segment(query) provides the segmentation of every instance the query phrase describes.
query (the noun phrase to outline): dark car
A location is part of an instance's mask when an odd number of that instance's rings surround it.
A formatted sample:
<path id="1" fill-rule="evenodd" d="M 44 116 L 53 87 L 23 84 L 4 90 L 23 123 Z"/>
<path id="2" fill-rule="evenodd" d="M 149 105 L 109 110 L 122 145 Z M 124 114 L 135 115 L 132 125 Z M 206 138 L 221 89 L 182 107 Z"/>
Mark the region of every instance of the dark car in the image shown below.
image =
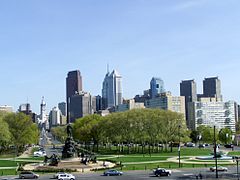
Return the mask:
<path id="1" fill-rule="evenodd" d="M 103 175 L 108 176 L 119 176 L 123 174 L 122 172 L 114 169 L 112 169 L 105 171 L 103 174 Z"/>
<path id="2" fill-rule="evenodd" d="M 19 178 L 22 179 L 36 179 L 40 176 L 39 175 L 34 173 L 30 171 L 23 171 L 19 174 Z"/>
<path id="3" fill-rule="evenodd" d="M 170 176 L 171 174 L 171 170 L 167 170 L 162 168 L 158 168 L 153 170 L 153 174 L 156 176 Z"/>
<path id="4" fill-rule="evenodd" d="M 232 144 L 225 144 L 224 147 L 227 148 L 233 148 L 235 146 Z"/>

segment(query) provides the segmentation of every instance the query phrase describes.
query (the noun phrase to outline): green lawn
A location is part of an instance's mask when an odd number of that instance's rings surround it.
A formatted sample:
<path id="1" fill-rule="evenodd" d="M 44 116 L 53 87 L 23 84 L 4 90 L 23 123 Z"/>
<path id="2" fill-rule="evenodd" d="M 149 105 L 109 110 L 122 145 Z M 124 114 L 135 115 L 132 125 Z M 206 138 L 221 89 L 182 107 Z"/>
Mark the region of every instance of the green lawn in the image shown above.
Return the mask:
<path id="1" fill-rule="evenodd" d="M 227 154 L 230 156 L 240 156 L 240 151 L 232 151 Z"/>
<path id="2" fill-rule="evenodd" d="M 17 166 L 17 162 L 8 160 L 0 160 L 0 167 L 13 167 Z M 20 163 L 20 162 L 19 161 L 19 163 Z"/>
<path id="3" fill-rule="evenodd" d="M 164 163 L 160 163 L 144 164 L 125 165 L 121 168 L 117 168 L 122 170 L 124 171 L 131 170 L 151 170 L 158 167 L 170 169 L 175 169 L 179 168 L 179 167 L 178 163 L 175 163 L 168 162 Z M 214 165 L 215 164 L 206 164 L 202 163 L 204 164 L 181 164 L 181 168 L 192 168 L 203 167 L 208 168 Z"/>
<path id="4" fill-rule="evenodd" d="M 118 158 L 111 158 L 112 161 L 118 162 L 122 161 L 120 162 L 139 162 L 154 161 L 158 161 L 167 160 L 168 158 L 167 156 L 163 157 L 153 156 L 152 157 L 148 156 L 142 157 L 144 156 L 135 156 L 128 155 L 121 157 L 121 156 Z"/>
<path id="5" fill-rule="evenodd" d="M 15 169 L 7 169 L 1 170 L 0 168 L 0 176 L 9 175 L 17 175 L 17 173 Z"/>

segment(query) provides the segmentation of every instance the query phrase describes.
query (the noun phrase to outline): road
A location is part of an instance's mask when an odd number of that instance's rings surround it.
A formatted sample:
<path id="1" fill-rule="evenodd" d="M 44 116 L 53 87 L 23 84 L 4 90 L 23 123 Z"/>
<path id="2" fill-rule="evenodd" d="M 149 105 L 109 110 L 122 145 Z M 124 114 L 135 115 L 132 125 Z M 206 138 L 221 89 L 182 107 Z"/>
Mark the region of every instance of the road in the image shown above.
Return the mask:
<path id="1" fill-rule="evenodd" d="M 102 172 L 94 172 L 82 174 L 80 173 L 76 173 L 74 174 L 76 178 L 76 179 L 83 180 L 107 180 L 122 180 L 120 179 L 128 180 L 149 179 L 170 179 L 168 180 L 177 179 L 196 179 L 196 175 L 202 174 L 203 179 L 215 179 L 215 172 L 210 172 L 208 168 L 196 168 L 194 169 L 184 169 L 172 170 L 172 176 L 168 177 L 157 177 L 153 176 L 151 171 L 131 171 L 123 172 L 123 176 L 109 176 L 111 177 L 102 176 Z M 233 167 L 228 167 L 228 172 L 219 172 L 219 179 L 237 179 L 236 171 L 236 167 L 232 166 Z M 52 179 L 53 175 L 54 174 L 47 174 L 45 175 L 40 175 L 39 180 L 43 180 Z M 0 179 L 18 179 L 18 177 L 14 176 L 10 176 L 6 177 L 0 177 Z"/>

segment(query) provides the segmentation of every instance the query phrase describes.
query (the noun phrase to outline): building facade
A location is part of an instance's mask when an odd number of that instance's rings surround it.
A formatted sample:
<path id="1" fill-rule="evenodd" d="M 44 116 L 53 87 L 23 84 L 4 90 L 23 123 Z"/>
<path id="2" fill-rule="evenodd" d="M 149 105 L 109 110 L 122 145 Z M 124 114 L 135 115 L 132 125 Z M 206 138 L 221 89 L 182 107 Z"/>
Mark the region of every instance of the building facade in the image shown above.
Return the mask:
<path id="1" fill-rule="evenodd" d="M 11 112 L 13 112 L 13 107 L 11 106 L 6 105 L 2 105 L 1 107 L 0 105 L 0 111 Z"/>
<path id="2" fill-rule="evenodd" d="M 105 77 L 103 82 L 102 91 L 102 101 L 103 109 L 106 109 L 110 107 L 114 107 L 122 103 L 122 78 L 120 74 L 115 70 L 113 70 L 111 74 L 108 72 Z"/>
<path id="3" fill-rule="evenodd" d="M 66 95 L 67 111 L 67 121 L 69 122 L 70 118 L 69 120 L 69 112 L 70 102 L 70 98 L 74 95 L 75 95 L 76 92 L 78 92 L 82 91 L 82 79 L 81 74 L 79 70 L 75 70 L 77 71 L 72 71 L 68 72 L 68 74 L 66 80 Z"/>
<path id="4" fill-rule="evenodd" d="M 145 106 L 147 108 L 158 108 L 166 110 L 171 110 L 171 111 L 183 114 L 183 115 L 185 119 L 185 97 L 183 96 L 172 96 L 170 92 L 167 92 L 160 94 L 159 97 L 154 98 L 146 101 Z"/>
<path id="5" fill-rule="evenodd" d="M 136 102 L 135 101 L 134 99 L 130 99 L 128 100 L 124 100 L 122 104 L 116 106 L 116 107 L 115 111 L 117 112 L 121 112 L 133 109 L 140 109 L 145 108 L 144 103 L 140 103 Z"/>
<path id="6" fill-rule="evenodd" d="M 62 115 L 65 116 L 66 116 L 66 103 L 64 102 L 60 102 L 62 103 L 58 103 L 58 109 L 60 110 Z"/>
<path id="7" fill-rule="evenodd" d="M 220 79 L 217 78 L 219 77 L 213 77 L 209 78 L 205 78 L 203 81 L 203 96 L 206 97 L 211 97 L 216 98 L 217 101 L 222 101 L 221 87 L 221 83 Z"/>
<path id="8" fill-rule="evenodd" d="M 189 127 L 188 120 L 188 103 L 191 102 L 196 102 L 197 100 L 197 91 L 196 84 L 194 80 L 185 80 L 180 83 L 180 96 L 184 96 L 185 98 L 185 113 L 186 117 L 187 127 Z"/>
<path id="9" fill-rule="evenodd" d="M 235 131 L 236 123 L 238 120 L 237 113 L 237 107 L 235 102 L 234 101 L 222 102 L 210 102 L 204 101 L 206 102 L 195 102 L 189 103 L 189 119 L 190 129 L 195 130 L 198 126 L 202 125 L 209 126 L 213 126 L 215 125 L 218 129 L 227 128 L 231 129 L 234 133 Z"/>
<path id="10" fill-rule="evenodd" d="M 76 122 L 74 121 L 78 118 L 79 118 L 92 114 L 94 114 L 96 107 L 94 107 L 94 101 L 95 97 L 92 97 L 89 93 L 81 91 L 81 92 L 75 94 L 74 96 L 70 97 L 70 108 L 69 106 L 70 112 L 70 123 Z"/>
<path id="11" fill-rule="evenodd" d="M 164 85 L 164 83 L 162 79 L 161 78 L 153 77 L 150 82 L 150 98 L 155 98 L 157 95 L 165 92 Z"/>
<path id="12" fill-rule="evenodd" d="M 60 125 L 62 124 L 61 119 L 61 112 L 59 108 L 58 107 L 54 107 L 51 111 L 49 115 L 49 124 L 50 128 L 54 126 Z"/>

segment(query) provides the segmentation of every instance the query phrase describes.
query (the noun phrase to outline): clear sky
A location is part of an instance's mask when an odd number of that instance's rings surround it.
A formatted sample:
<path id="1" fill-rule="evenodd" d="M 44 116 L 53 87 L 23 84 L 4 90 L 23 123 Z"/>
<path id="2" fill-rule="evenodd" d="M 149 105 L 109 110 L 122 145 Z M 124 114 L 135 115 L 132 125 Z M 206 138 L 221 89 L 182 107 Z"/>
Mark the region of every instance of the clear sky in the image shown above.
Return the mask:
<path id="1" fill-rule="evenodd" d="M 235 100 L 240 103 L 239 93 L 240 87 L 238 79 L 240 75 L 240 0 L 234 0 L 117 0 L 4 0 L 0 0 L 0 84 L 0 104 L 14 106 L 15 111 L 21 103 L 26 103 L 27 99 L 35 112 L 39 113 L 39 106 L 42 96 L 45 96 L 48 111 L 60 102 L 65 100 L 65 79 L 68 71 L 80 69 L 83 79 L 83 88 L 94 95 L 101 94 L 102 82 L 109 62 L 110 69 L 117 69 L 123 77 L 123 94 L 125 98 L 131 98 L 149 88 L 150 79 L 154 76 L 162 78 L 165 84 L 165 89 L 171 91 L 173 95 L 179 95 L 179 83 L 185 79 L 195 79 L 198 86 L 198 93 L 202 93 L 202 81 L 205 77 L 218 76 L 221 80 L 224 100 Z"/>

